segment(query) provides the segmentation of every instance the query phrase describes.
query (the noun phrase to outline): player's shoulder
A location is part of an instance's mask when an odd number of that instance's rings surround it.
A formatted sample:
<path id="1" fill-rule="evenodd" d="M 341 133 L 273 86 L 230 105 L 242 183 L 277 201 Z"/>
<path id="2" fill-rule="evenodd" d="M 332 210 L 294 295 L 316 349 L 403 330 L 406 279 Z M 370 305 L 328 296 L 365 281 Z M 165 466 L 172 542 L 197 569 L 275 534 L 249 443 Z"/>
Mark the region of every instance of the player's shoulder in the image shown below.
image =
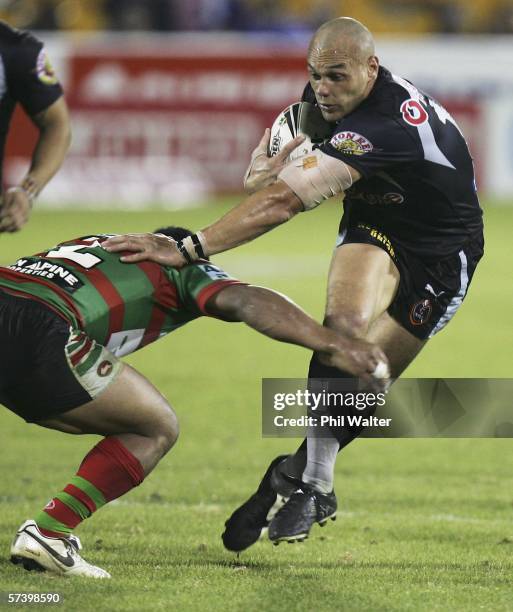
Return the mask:
<path id="1" fill-rule="evenodd" d="M 369 118 L 384 117 L 396 118 L 400 116 L 402 104 L 409 98 L 414 98 L 423 97 L 423 94 L 411 83 L 400 76 L 394 74 L 384 67 L 380 67 L 377 80 L 374 85 L 372 92 L 356 110 L 357 116 L 364 116 Z"/>
<path id="2" fill-rule="evenodd" d="M 4 51 L 18 51 L 27 48 L 39 48 L 42 46 L 42 42 L 38 38 L 28 31 L 16 29 L 5 22 L 0 21 L 0 50 Z"/>
<path id="3" fill-rule="evenodd" d="M 370 135 L 379 141 L 390 141 L 396 139 L 417 141 L 416 128 L 421 122 L 427 121 L 428 115 L 426 108 L 432 103 L 430 98 L 413 84 L 404 78 L 394 74 L 384 67 L 380 67 L 378 77 L 370 94 L 356 109 L 338 122 L 333 132 L 332 143 L 336 145 L 340 137 L 345 142 L 347 134 L 354 132 L 369 137 Z"/>
<path id="4" fill-rule="evenodd" d="M 383 150 L 388 150 L 392 147 L 398 147 L 404 150 L 416 146 L 416 140 L 410 133 L 411 124 L 402 120 L 402 106 L 408 98 L 408 92 L 390 71 L 380 66 L 378 77 L 369 96 L 349 114 L 345 116 L 336 123 L 329 144 L 337 151 L 354 155 L 363 155 L 376 149 Z"/>
<path id="5" fill-rule="evenodd" d="M 173 268 L 168 268 L 182 278 L 204 278 L 213 281 L 233 279 L 233 277 L 221 268 L 210 261 L 205 259 L 200 259 L 179 269 Z"/>

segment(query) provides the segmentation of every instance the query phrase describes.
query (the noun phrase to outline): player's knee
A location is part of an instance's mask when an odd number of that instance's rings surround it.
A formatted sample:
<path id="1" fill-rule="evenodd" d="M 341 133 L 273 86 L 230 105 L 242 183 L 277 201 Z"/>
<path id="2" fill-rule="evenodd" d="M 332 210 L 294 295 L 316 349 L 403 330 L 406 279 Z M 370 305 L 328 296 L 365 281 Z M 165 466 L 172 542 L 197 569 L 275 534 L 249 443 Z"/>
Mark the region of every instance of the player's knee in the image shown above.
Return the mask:
<path id="1" fill-rule="evenodd" d="M 167 406 L 167 410 L 163 410 L 160 416 L 155 438 L 161 456 L 163 456 L 173 447 L 177 440 L 179 435 L 179 425 L 177 417 L 171 406 Z"/>
<path id="2" fill-rule="evenodd" d="M 363 312 L 349 312 L 345 313 L 333 313 L 327 314 L 324 321 L 324 325 L 330 328 L 353 337 L 364 337 L 368 331 L 371 321 L 370 316 Z"/>

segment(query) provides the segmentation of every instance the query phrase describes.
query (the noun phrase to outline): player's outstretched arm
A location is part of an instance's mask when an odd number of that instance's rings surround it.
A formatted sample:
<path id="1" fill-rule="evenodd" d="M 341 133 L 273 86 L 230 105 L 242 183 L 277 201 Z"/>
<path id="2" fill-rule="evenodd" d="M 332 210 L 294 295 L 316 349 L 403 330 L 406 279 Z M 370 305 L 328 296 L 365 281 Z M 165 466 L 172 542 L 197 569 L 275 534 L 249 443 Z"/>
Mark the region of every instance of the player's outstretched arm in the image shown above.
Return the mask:
<path id="1" fill-rule="evenodd" d="M 117 252 L 127 250 L 135 253 L 121 257 L 121 261 L 130 262 L 151 260 L 161 264 L 180 267 L 197 259 L 225 251 L 250 241 L 273 228 L 286 222 L 302 210 L 311 210 L 327 199 L 345 191 L 361 176 L 359 172 L 341 160 L 326 154 L 317 149 L 310 153 L 291 162 L 281 171 L 276 182 L 250 196 L 209 227 L 177 243 L 162 239 L 150 234 L 135 234 L 113 237 L 102 244 L 107 251 Z"/>
<path id="2" fill-rule="evenodd" d="M 250 241 L 260 235 L 289 220 L 303 209 L 303 204 L 293 191 L 282 180 L 250 196 L 202 233 L 208 247 L 208 252 L 204 255 L 210 255 L 230 249 Z M 178 248 L 176 242 L 153 234 L 130 234 L 112 237 L 101 245 L 109 252 L 134 251 L 131 255 L 122 256 L 121 260 L 128 263 L 150 260 L 162 264 L 179 268 L 189 262 Z"/>
<path id="3" fill-rule="evenodd" d="M 215 294 L 206 304 L 207 311 L 211 314 L 228 321 L 241 321 L 263 334 L 273 339 L 298 345 L 316 351 L 322 362 L 362 378 L 371 383 L 374 388 L 385 389 L 388 382 L 388 376 L 373 377 L 380 363 L 381 374 L 384 367 L 388 372 L 388 360 L 380 348 L 364 341 L 347 338 L 336 332 L 319 324 L 288 298 L 272 290 L 256 286 L 232 285 Z"/>

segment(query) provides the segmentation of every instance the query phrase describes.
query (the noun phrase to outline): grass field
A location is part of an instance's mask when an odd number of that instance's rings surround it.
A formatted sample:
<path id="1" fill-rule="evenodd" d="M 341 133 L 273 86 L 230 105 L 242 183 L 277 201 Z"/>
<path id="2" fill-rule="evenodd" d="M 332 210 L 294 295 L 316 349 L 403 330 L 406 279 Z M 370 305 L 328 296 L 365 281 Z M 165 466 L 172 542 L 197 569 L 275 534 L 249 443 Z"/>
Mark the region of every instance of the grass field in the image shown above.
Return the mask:
<path id="1" fill-rule="evenodd" d="M 112 581 L 70 580 L 24 572 L 8 563 L 8 546 L 18 524 L 33 514 L 67 482 L 96 437 L 73 437 L 27 425 L 4 409 L 0 414 L 0 591 L 60 592 L 63 611 L 116 610 L 322 610 L 512 610 L 511 581 L 513 570 L 513 491 L 511 441 L 502 439 L 414 440 L 361 440 L 348 447 L 338 461 L 336 484 L 340 507 L 338 521 L 325 529 L 315 528 L 306 544 L 272 546 L 264 540 L 237 558 L 223 549 L 220 537 L 224 521 L 234 508 L 252 492 L 269 460 L 280 452 L 293 450 L 297 441 L 262 439 L 260 431 L 260 386 L 262 377 L 304 377 L 309 359 L 307 351 L 272 342 L 240 326 L 202 319 L 127 359 L 156 384 L 170 400 L 181 420 L 181 436 L 177 445 L 141 487 L 103 509 L 79 529 L 87 559 L 111 571 Z M 407 372 L 408 376 L 513 377 L 511 308 L 513 301 L 511 234 L 513 207 L 487 206 L 487 254 L 477 272 L 466 303 L 446 331 L 433 340 Z M 339 212 L 333 202 L 312 213 L 306 214 L 248 246 L 216 258 L 218 264 L 247 281 L 268 285 L 288 294 L 318 318 L 322 317 L 327 269 Z M 98 232 L 146 231 L 171 222 L 198 228 L 220 215 L 220 205 L 173 213 L 154 212 L 132 213 L 36 212 L 26 230 L 18 235 L 0 237 L 1 264 L 77 235 Z"/>

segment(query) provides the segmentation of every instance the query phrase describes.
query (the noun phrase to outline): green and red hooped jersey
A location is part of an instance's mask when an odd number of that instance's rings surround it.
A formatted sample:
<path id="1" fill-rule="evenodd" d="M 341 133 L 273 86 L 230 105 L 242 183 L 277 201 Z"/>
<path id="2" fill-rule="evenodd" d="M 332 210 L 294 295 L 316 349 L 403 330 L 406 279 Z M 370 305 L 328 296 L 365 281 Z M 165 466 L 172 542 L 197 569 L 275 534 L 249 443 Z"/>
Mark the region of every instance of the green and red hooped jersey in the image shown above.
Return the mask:
<path id="1" fill-rule="evenodd" d="M 15 264 L 0 268 L 0 288 L 31 297 L 46 304 L 67 320 L 75 328 L 83 329 L 90 337 L 108 348 L 118 356 L 129 354 L 194 319 L 206 314 L 205 305 L 209 298 L 228 285 L 241 283 L 204 259 L 179 269 L 148 262 L 127 264 L 120 261 L 120 253 L 107 253 L 100 244 L 112 235 L 103 235 L 83 237 L 59 244 L 53 249 L 28 257 L 20 258 Z"/>

